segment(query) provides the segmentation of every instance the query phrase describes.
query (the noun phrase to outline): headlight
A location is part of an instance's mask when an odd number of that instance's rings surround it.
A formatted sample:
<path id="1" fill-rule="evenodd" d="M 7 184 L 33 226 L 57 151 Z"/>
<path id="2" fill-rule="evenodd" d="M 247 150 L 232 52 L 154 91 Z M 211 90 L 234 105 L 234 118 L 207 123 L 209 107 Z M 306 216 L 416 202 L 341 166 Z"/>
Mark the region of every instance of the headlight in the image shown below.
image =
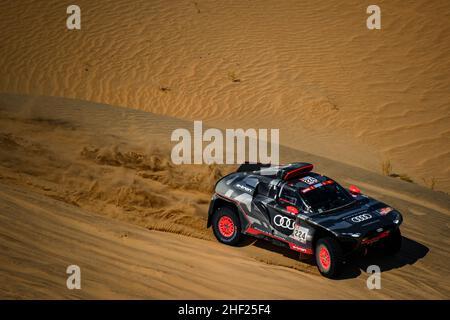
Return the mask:
<path id="1" fill-rule="evenodd" d="M 400 214 L 398 213 L 397 212 L 395 219 L 393 220 L 394 224 L 398 224 L 400 223 L 402 219 Z"/>

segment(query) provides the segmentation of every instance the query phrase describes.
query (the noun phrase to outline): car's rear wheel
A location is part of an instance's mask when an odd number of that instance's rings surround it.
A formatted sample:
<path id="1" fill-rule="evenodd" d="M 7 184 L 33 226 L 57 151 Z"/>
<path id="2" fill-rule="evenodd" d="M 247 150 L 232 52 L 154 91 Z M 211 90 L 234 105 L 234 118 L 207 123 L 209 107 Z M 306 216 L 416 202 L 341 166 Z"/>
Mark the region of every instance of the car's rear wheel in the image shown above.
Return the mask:
<path id="1" fill-rule="evenodd" d="M 316 244 L 315 253 L 316 262 L 319 272 L 324 276 L 328 278 L 334 278 L 341 272 L 343 263 L 343 259 L 342 250 L 339 244 L 335 239 L 327 237 L 318 240 Z"/>
<path id="2" fill-rule="evenodd" d="M 235 211 L 230 208 L 226 207 L 219 207 L 214 214 L 212 223 L 213 229 L 214 234 L 218 241 L 230 245 L 234 245 L 238 244 L 241 238 L 241 228 L 238 217 Z"/>

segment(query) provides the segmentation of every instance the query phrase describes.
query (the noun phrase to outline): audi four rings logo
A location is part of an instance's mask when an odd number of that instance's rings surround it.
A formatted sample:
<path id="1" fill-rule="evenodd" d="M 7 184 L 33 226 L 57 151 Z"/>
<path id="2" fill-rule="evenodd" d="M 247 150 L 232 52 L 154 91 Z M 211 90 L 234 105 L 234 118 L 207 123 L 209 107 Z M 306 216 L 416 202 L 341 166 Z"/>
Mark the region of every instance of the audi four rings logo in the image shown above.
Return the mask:
<path id="1" fill-rule="evenodd" d="M 351 218 L 351 221 L 357 223 L 359 223 L 369 219 L 373 217 L 369 214 L 361 214 L 363 215 L 359 215 Z"/>
<path id="2" fill-rule="evenodd" d="M 284 216 L 280 215 L 276 215 L 273 220 L 275 225 L 286 229 L 293 230 L 294 230 L 295 225 L 295 221 L 294 220 Z"/>

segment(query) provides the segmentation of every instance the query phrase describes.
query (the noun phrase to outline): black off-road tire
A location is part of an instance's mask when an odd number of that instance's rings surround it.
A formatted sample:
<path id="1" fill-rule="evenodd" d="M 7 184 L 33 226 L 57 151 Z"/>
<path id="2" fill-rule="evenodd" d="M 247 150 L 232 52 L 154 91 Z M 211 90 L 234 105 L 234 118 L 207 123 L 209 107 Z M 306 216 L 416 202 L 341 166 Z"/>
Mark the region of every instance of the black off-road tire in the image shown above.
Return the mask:
<path id="1" fill-rule="evenodd" d="M 342 270 L 344 261 L 343 256 L 342 249 L 340 245 L 335 239 L 328 237 L 322 238 L 317 241 L 315 249 L 315 258 L 318 269 L 320 273 L 324 276 L 328 278 L 334 278 L 338 276 Z"/>

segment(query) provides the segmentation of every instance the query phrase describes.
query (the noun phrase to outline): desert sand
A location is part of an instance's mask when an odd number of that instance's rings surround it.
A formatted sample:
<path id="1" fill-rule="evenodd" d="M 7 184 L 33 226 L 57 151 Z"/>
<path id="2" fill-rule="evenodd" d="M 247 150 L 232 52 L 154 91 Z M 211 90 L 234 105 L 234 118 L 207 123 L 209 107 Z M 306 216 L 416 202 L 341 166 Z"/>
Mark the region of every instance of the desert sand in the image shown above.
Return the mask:
<path id="1" fill-rule="evenodd" d="M 315 163 L 318 171 L 334 177 L 345 185 L 356 184 L 365 192 L 398 208 L 404 215 L 404 243 L 400 254 L 393 259 L 371 256 L 354 260 L 347 267 L 340 280 L 329 280 L 320 276 L 314 265 L 299 261 L 295 252 L 250 239 L 237 248 L 220 245 L 206 228 L 206 210 L 214 181 L 231 169 L 224 166 L 191 165 L 175 166 L 168 161 L 170 150 L 164 147 L 172 129 L 182 126 L 191 127 L 185 121 L 145 112 L 76 100 L 3 94 L 0 98 L 0 235 L 1 239 L 0 282 L 0 298 L 227 298 L 244 299 L 267 298 L 285 299 L 314 298 L 324 299 L 421 298 L 448 299 L 450 293 L 449 272 L 449 196 L 421 186 L 285 147 L 281 149 L 285 162 L 300 158 Z M 382 290 L 368 290 L 366 286 L 366 267 L 371 264 L 379 264 L 382 270 Z M 72 264 L 80 265 L 82 272 L 82 290 L 67 290 L 65 269 Z"/>
<path id="2" fill-rule="evenodd" d="M 75 3 L 81 7 L 81 30 L 71 31 L 66 28 L 66 3 L 59 1 L 1 1 L 0 92 L 69 97 L 138 109 L 189 120 L 202 120 L 215 127 L 228 128 L 242 127 L 281 128 L 281 141 L 285 145 L 380 173 L 383 163 L 391 164 L 391 169 L 384 172 L 399 175 L 436 190 L 450 192 L 450 160 L 449 139 L 450 109 L 449 93 L 450 83 L 450 23 L 450 6 L 448 1 L 431 1 L 421 0 L 406 4 L 402 1 L 377 1 L 382 13 L 382 30 L 367 30 L 366 23 L 368 3 L 356 0 L 336 1 L 206 1 L 105 1 L 80 0 Z"/>
<path id="3" fill-rule="evenodd" d="M 450 4 L 446 1 L 376 1 L 382 10 L 382 30 L 366 29 L 367 3 L 355 0 L 335 1 L 141 1 L 75 1 L 81 8 L 81 30 L 66 30 L 67 3 L 59 1 L 27 1 L 0 1 L 0 298 L 356 298 L 449 299 L 450 157 L 450 58 Z M 363 192 L 397 207 L 404 215 L 404 247 L 394 260 L 372 257 L 353 261 L 339 281 L 324 280 L 311 264 L 299 262 L 295 253 L 252 240 L 235 249 L 218 244 L 205 226 L 207 209 L 214 182 L 236 166 L 212 165 L 174 165 L 170 160 L 170 133 L 177 128 L 192 128 L 192 120 L 202 120 L 205 126 L 221 128 L 280 128 L 281 161 L 311 161 L 321 173 L 329 175 L 345 185 L 356 184 Z M 383 269 L 383 290 L 371 291 L 366 288 L 366 267 L 375 262 Z M 79 263 L 83 271 L 83 290 L 67 291 L 65 267 Z M 224 289 L 225 278 L 231 278 L 234 286 Z"/>

